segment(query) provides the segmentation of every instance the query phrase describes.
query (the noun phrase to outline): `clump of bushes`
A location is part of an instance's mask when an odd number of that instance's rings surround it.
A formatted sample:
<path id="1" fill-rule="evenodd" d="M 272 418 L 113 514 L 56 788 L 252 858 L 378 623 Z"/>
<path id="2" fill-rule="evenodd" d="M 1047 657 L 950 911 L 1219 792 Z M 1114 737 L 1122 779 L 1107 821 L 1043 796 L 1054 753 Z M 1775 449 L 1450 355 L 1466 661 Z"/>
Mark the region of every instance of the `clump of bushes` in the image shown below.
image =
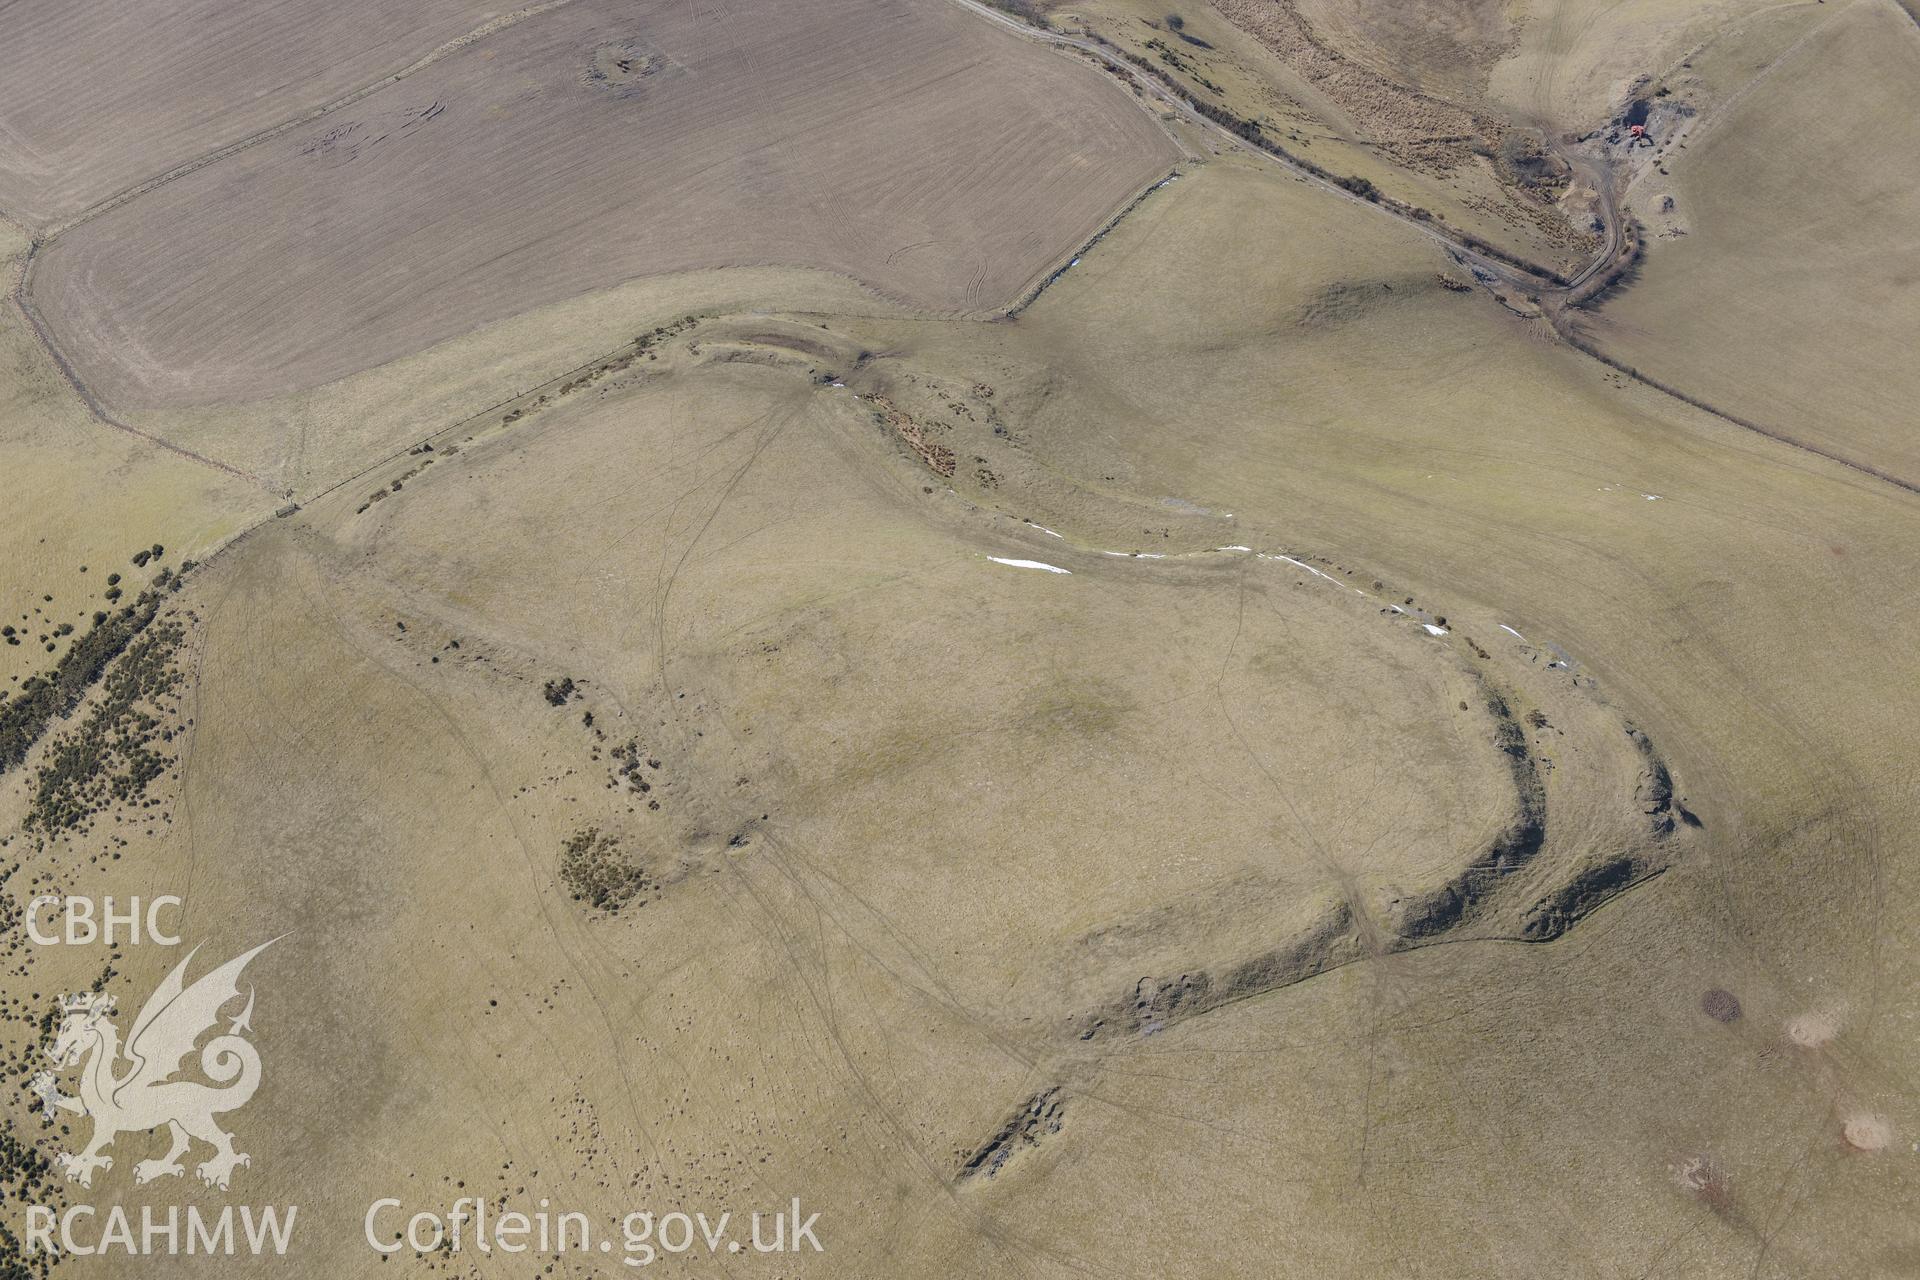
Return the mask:
<path id="1" fill-rule="evenodd" d="M 134 602 L 106 615 L 96 612 L 94 625 L 61 656 L 48 673 L 31 676 L 22 683 L 17 696 L 0 711 L 0 774 L 19 766 L 52 721 L 70 714 L 111 664 L 150 626 L 159 608 L 160 596 L 143 591 Z M 118 588 L 111 588 L 109 598 L 117 596 Z"/>
<path id="2" fill-rule="evenodd" d="M 179 622 L 163 619 L 134 641 L 104 677 L 100 699 L 78 726 L 54 741 L 37 773 L 34 797 L 22 826 L 50 834 L 84 826 L 89 818 L 112 805 L 143 801 L 147 787 L 166 772 L 174 758 L 162 748 L 174 735 L 165 722 L 182 679 L 174 659 L 186 632 Z"/>
<path id="3" fill-rule="evenodd" d="M 585 902 L 596 909 L 615 913 L 652 885 L 645 871 L 628 857 L 617 838 L 591 827 L 578 831 L 564 843 L 560 863 L 560 877 L 574 900 Z"/>
<path id="4" fill-rule="evenodd" d="M 615 745 L 610 752 L 615 763 L 615 782 L 624 781 L 628 787 L 636 793 L 644 794 L 652 791 L 652 785 L 641 771 L 642 764 L 653 770 L 661 769 L 661 762 L 658 758 L 646 756 L 635 738 L 624 743 Z"/>

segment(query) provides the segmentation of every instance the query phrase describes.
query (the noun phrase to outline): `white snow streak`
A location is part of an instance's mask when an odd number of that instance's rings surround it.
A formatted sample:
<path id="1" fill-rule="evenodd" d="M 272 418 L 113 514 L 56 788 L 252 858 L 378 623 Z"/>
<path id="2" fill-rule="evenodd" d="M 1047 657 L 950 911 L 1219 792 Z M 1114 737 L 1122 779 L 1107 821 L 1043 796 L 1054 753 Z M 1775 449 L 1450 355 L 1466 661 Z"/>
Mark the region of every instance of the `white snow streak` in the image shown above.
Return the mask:
<path id="1" fill-rule="evenodd" d="M 1042 570 L 1054 574 L 1069 575 L 1072 571 L 1042 562 L 1031 560 L 989 556 L 988 559 L 996 563 L 1012 567 Z"/>

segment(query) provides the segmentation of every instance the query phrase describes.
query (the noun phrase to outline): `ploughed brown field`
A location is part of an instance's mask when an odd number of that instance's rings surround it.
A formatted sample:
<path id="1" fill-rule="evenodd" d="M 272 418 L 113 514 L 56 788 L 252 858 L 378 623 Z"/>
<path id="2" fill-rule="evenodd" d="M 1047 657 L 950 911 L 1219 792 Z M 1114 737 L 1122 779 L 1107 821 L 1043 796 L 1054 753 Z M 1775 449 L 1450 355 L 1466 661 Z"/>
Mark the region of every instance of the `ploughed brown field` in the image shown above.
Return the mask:
<path id="1" fill-rule="evenodd" d="M 180 164 L 295 117 L 391 74 L 505 12 L 482 0 L 414 0 L 404 5 L 373 0 L 280 0 L 238 6 L 223 0 L 149 0 L 142 3 L 25 1 L 7 6 L 5 37 L 0 45 L 0 215 L 31 225 L 57 223 Z"/>
<path id="2" fill-rule="evenodd" d="M 131 200 L 57 238 L 34 264 L 33 296 L 81 376 L 108 405 L 122 409 L 251 398 L 337 379 L 526 308 L 648 273 L 778 262 L 846 273 L 886 295 L 938 313 L 983 313 L 1005 306 L 1178 156 L 1163 130 L 1100 76 L 945 6 L 832 0 L 718 7 L 577 0 L 504 29 L 371 96 Z"/>

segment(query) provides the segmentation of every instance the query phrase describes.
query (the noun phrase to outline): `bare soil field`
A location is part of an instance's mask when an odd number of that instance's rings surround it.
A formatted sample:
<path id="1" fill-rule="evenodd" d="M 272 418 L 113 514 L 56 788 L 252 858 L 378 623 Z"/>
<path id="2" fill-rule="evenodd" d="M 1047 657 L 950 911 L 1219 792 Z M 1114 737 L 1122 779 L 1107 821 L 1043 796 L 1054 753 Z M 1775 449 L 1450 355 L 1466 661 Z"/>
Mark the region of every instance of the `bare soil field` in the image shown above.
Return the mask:
<path id="1" fill-rule="evenodd" d="M 8 5 L 0 26 L 0 213 L 37 227 L 71 217 L 94 203 L 201 155 L 300 114 L 392 73 L 504 11 L 477 0 L 429 0 L 411 4 L 278 2 L 237 6 L 213 0 L 170 0 L 133 6 L 104 3 L 26 3 Z"/>
<path id="2" fill-rule="evenodd" d="M 985 313 L 1006 305 L 1175 158 L 1174 143 L 1102 78 L 931 0 L 873 6 L 842 0 L 710 8 L 581 0 L 506 28 L 347 108 L 204 168 L 73 229 L 39 256 L 33 294 L 81 374 L 105 402 L 122 410 L 244 399 L 326 383 L 523 309 L 632 277 L 703 267 L 779 263 L 846 273 L 889 295 L 936 312 Z"/>

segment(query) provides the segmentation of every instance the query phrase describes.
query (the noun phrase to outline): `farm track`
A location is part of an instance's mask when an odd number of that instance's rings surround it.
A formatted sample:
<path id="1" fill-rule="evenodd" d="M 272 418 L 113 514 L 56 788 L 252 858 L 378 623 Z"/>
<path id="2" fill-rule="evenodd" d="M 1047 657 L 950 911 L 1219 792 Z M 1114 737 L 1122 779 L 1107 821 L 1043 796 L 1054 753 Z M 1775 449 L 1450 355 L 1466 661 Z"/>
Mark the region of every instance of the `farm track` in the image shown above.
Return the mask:
<path id="1" fill-rule="evenodd" d="M 1601 252 L 1581 270 L 1571 277 L 1566 287 L 1567 295 L 1572 296 L 1593 280 L 1600 278 L 1620 265 L 1629 245 L 1622 231 L 1623 221 L 1611 175 L 1603 165 L 1569 153 L 1557 145 L 1552 149 L 1572 170 L 1587 179 L 1601 199 L 1604 244 Z"/>

